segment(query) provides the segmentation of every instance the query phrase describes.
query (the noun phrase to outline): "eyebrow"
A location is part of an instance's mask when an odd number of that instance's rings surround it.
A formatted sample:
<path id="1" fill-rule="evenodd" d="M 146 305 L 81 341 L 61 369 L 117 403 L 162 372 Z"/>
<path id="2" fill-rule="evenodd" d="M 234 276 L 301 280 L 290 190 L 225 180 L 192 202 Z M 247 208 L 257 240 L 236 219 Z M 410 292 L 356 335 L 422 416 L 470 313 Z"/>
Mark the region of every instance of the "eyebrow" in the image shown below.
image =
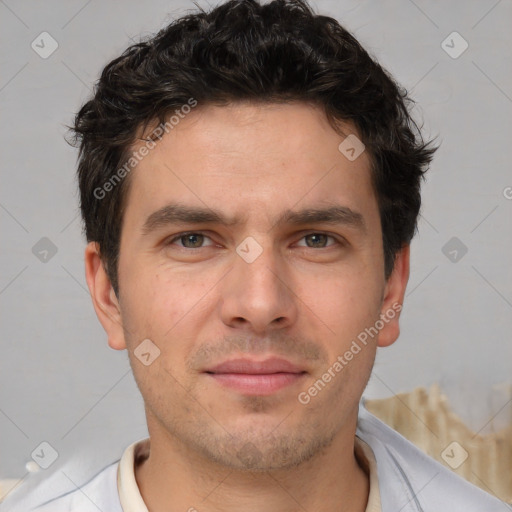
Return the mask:
<path id="1" fill-rule="evenodd" d="M 166 205 L 148 216 L 142 228 L 142 234 L 145 236 L 158 229 L 173 224 L 217 224 L 230 227 L 242 223 L 244 219 L 239 217 L 229 218 L 220 212 L 207 208 L 187 206 L 175 203 Z M 284 224 L 299 225 L 320 223 L 334 225 L 346 225 L 366 232 L 366 225 L 362 214 L 344 206 L 334 205 L 323 208 L 309 208 L 297 211 L 287 210 L 281 214 L 272 227 Z"/>

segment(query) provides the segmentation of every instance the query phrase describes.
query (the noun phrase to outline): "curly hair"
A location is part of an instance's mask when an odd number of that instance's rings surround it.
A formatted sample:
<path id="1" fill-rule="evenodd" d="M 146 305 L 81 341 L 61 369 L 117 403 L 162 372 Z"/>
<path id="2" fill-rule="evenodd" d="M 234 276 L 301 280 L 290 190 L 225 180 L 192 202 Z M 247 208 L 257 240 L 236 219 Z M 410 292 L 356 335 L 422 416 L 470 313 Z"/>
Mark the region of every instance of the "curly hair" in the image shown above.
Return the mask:
<path id="1" fill-rule="evenodd" d="M 316 14 L 305 0 L 275 0 L 262 5 L 256 0 L 230 0 L 207 12 L 202 9 L 175 20 L 155 35 L 129 47 L 105 67 L 95 86 L 92 98 L 83 105 L 74 120 L 72 143 L 79 147 L 78 172 L 81 210 L 86 238 L 99 244 L 102 262 L 117 296 L 119 288 L 117 271 L 122 224 L 130 175 L 109 189 L 108 195 L 95 192 L 115 176 L 141 133 L 151 122 L 162 122 L 192 99 L 202 105 L 224 105 L 238 101 L 263 102 L 281 102 L 302 101 L 321 106 L 334 130 L 338 121 L 353 121 L 370 156 L 372 179 L 380 214 L 386 279 L 391 273 L 397 252 L 411 241 L 416 229 L 421 200 L 420 183 L 437 148 L 423 140 L 420 130 L 410 114 L 411 97 L 362 47 L 354 37 L 333 18 Z"/>

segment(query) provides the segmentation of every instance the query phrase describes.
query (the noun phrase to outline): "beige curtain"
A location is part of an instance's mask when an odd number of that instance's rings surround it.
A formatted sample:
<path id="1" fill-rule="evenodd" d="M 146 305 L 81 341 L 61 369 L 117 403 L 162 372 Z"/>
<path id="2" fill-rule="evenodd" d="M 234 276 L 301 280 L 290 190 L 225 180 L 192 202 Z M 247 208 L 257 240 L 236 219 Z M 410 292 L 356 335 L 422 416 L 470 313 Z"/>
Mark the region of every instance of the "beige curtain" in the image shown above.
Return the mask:
<path id="1" fill-rule="evenodd" d="M 424 452 L 472 483 L 508 503 L 512 504 L 512 388 L 507 388 L 511 401 L 502 401 L 505 405 L 504 411 L 500 411 L 500 415 L 509 414 L 509 424 L 504 428 L 482 435 L 476 434 L 464 424 L 462 420 L 450 410 L 446 396 L 442 394 L 438 385 L 433 385 L 429 390 L 418 388 L 409 393 L 398 394 L 390 398 L 367 400 L 365 404 L 368 410 L 420 448 Z"/>

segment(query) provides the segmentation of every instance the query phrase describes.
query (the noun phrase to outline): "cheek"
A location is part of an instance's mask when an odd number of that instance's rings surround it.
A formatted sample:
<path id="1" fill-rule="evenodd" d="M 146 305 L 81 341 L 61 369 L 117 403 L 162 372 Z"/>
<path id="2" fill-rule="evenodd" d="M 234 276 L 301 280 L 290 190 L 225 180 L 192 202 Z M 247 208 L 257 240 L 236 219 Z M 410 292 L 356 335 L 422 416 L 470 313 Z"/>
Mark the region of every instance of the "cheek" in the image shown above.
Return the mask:
<path id="1" fill-rule="evenodd" d="M 180 408 L 187 407 L 187 391 L 182 384 L 183 378 L 175 372 L 173 368 L 169 368 L 169 364 L 163 354 L 148 366 L 143 365 L 135 356 L 129 356 L 134 377 L 146 405 L 158 416 L 162 413 L 171 412 L 175 415 Z"/>
<path id="2" fill-rule="evenodd" d="M 173 280 L 163 272 L 154 269 L 154 265 L 142 263 L 138 265 L 131 265 L 123 277 L 123 303 L 128 319 L 135 327 L 152 326 L 156 327 L 166 324 L 168 329 L 172 326 L 175 320 L 180 316 L 181 310 L 186 309 L 190 295 L 185 288 L 185 284 L 177 280 Z"/>
<path id="3" fill-rule="evenodd" d="M 372 274 L 372 269 L 359 269 L 353 267 L 344 269 L 339 269 L 314 280 L 310 280 L 303 276 L 300 296 L 306 306 L 322 320 L 330 329 L 332 334 L 342 341 L 351 336 L 356 336 L 360 330 L 366 327 L 377 319 L 379 314 L 382 296 L 382 280 Z"/>
<path id="4" fill-rule="evenodd" d="M 132 273 L 128 284 L 125 288 L 126 301 L 122 302 L 123 323 L 127 332 L 127 345 L 132 353 L 143 339 L 150 339 L 160 350 L 160 360 L 165 367 L 173 372 L 183 372 L 176 365 L 176 361 L 183 361 L 194 347 L 194 341 L 198 339 L 198 334 L 209 315 L 205 308 L 210 307 L 208 291 L 210 286 L 199 278 L 192 279 L 188 276 L 181 276 L 163 270 L 159 271 Z"/>

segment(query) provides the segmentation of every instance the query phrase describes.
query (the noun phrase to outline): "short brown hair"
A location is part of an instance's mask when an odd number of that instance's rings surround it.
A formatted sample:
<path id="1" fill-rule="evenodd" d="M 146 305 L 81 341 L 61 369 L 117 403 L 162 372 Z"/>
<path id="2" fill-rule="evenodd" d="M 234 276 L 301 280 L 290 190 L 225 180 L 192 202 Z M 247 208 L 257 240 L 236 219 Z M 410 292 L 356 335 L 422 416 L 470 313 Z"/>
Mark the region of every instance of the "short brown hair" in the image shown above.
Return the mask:
<path id="1" fill-rule="evenodd" d="M 336 119 L 354 122 L 371 157 L 373 181 L 381 217 L 386 278 L 392 272 L 396 252 L 409 243 L 414 234 L 421 202 L 420 181 L 437 148 L 423 141 L 419 128 L 411 118 L 408 108 L 412 101 L 407 94 L 377 62 L 371 58 L 354 37 L 333 18 L 315 14 L 305 0 L 275 0 L 262 5 L 257 0 L 230 0 L 208 12 L 202 11 L 179 18 L 152 37 L 131 46 L 105 67 L 91 97 L 75 117 L 73 143 L 79 147 L 78 173 L 81 209 L 87 240 L 99 242 L 102 261 L 117 295 L 119 288 L 117 270 L 123 213 L 130 180 L 128 175 L 99 199 L 97 191 L 118 175 L 141 128 L 156 120 L 163 122 L 192 98 L 201 105 L 213 104 L 218 105 L 247 100 L 261 102 L 304 101 L 321 105 L 334 128 Z"/>

